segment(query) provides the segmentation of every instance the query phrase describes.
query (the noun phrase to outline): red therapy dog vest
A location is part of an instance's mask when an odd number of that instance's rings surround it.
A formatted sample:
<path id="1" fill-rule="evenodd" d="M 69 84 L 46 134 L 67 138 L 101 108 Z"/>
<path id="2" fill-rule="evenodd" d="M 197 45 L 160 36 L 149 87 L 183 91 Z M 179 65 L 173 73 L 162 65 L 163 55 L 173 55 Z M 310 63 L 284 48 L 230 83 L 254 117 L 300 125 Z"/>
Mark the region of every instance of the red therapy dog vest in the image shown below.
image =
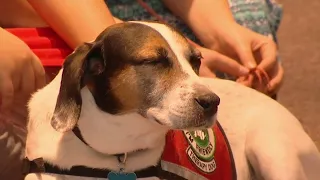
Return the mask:
<path id="1" fill-rule="evenodd" d="M 217 122 L 212 129 L 193 131 L 170 131 L 166 138 L 166 146 L 163 153 L 161 165 L 164 170 L 175 174 L 189 180 L 200 180 L 204 179 L 217 180 L 232 180 L 236 179 L 236 173 L 232 153 L 222 128 L 218 122 Z M 40 59 L 45 67 L 47 74 L 53 78 L 59 70 L 66 56 L 72 51 L 54 31 L 50 28 L 14 28 L 12 29 L 6 29 L 23 40 Z"/>
<path id="2" fill-rule="evenodd" d="M 228 142 L 222 129 L 219 123 L 216 123 L 212 129 L 192 131 L 172 131 L 168 133 L 166 145 L 162 159 L 162 169 L 178 175 L 190 180 L 199 180 L 203 179 L 218 180 L 231 180 L 236 179 L 236 174 L 234 161 Z"/>

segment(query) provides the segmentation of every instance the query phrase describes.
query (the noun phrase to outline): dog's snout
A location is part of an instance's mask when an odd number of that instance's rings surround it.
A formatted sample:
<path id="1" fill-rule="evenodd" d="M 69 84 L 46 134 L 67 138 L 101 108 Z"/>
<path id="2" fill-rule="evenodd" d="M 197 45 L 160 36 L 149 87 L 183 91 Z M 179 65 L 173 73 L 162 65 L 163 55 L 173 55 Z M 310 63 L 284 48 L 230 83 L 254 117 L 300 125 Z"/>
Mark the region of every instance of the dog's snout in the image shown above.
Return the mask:
<path id="1" fill-rule="evenodd" d="M 220 103 L 220 98 L 214 93 L 207 88 L 205 87 L 198 87 L 197 90 L 197 95 L 195 96 L 195 100 L 198 105 L 203 109 L 205 113 L 214 114 L 217 112 L 218 106 Z"/>

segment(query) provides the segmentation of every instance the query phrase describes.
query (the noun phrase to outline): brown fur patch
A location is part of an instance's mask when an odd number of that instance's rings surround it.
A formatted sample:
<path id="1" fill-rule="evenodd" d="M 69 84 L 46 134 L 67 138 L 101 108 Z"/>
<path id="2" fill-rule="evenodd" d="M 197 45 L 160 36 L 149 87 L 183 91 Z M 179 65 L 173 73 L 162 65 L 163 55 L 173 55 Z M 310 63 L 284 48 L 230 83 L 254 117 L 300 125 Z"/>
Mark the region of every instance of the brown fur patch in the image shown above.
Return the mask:
<path id="1" fill-rule="evenodd" d="M 154 33 L 150 33 L 146 35 L 146 39 L 147 41 L 142 43 L 139 47 L 137 47 L 136 55 L 135 55 L 137 59 L 143 60 L 146 59 L 157 58 L 159 55 L 158 49 L 165 48 L 169 47 L 168 46 L 167 42 L 162 38 L 159 38 L 159 35 L 158 35 Z"/>
<path id="2" fill-rule="evenodd" d="M 129 111 L 137 110 L 137 108 L 141 102 L 141 93 L 143 92 L 137 81 L 138 81 L 138 78 L 136 73 L 133 67 L 128 66 L 121 72 L 115 77 L 110 79 L 110 86 L 113 88 L 109 90 L 112 91 L 114 96 L 118 97 L 118 100 L 121 105 L 121 113 L 131 112 Z"/>

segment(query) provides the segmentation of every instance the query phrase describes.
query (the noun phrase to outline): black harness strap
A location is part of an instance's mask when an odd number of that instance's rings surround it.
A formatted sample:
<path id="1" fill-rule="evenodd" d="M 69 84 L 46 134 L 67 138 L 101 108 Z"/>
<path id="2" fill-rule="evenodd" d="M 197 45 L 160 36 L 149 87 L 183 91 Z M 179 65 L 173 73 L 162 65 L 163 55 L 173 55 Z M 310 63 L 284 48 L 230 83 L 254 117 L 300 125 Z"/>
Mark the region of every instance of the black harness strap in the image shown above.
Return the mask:
<path id="1" fill-rule="evenodd" d="M 30 173 L 48 173 L 65 175 L 78 176 L 87 177 L 106 178 L 111 171 L 106 169 L 100 169 L 92 168 L 84 166 L 74 166 L 68 170 L 62 170 L 57 167 L 45 162 L 42 158 L 38 158 L 31 161 L 29 159 L 25 158 L 23 162 L 23 174 L 26 175 Z M 152 166 L 148 168 L 135 172 L 134 172 L 138 178 L 154 177 L 158 177 L 162 179 L 175 180 L 186 180 L 186 179 L 168 171 L 164 171 L 161 167 L 160 163 L 156 166 Z M 83 143 L 90 147 L 90 146 L 84 139 L 79 128 L 76 126 L 72 131 Z M 117 154 L 113 156 L 116 156 L 121 163 L 120 158 L 123 154 Z"/>
<path id="2" fill-rule="evenodd" d="M 23 162 L 23 174 L 26 175 L 30 173 L 48 173 L 64 175 L 79 176 L 85 177 L 106 178 L 111 171 L 104 169 L 96 169 L 90 168 L 83 166 L 75 166 L 73 167 L 69 170 L 62 170 L 57 167 L 47 163 L 41 158 L 36 159 L 31 161 L 26 158 L 25 158 Z M 160 179 L 173 180 L 187 180 L 187 179 L 173 173 L 166 171 L 162 169 L 160 164 L 156 165 L 158 166 L 154 166 L 135 172 L 137 178 L 155 177 L 159 177 Z"/>
<path id="3" fill-rule="evenodd" d="M 32 161 L 31 161 L 26 158 L 23 163 L 23 171 L 24 175 L 31 173 L 49 173 L 65 175 L 78 176 L 86 177 L 107 178 L 108 174 L 108 173 L 112 172 L 110 170 L 102 169 L 95 169 L 83 166 L 74 166 L 70 169 L 68 170 L 64 170 L 60 169 L 57 167 L 47 163 L 41 158 L 36 159 Z M 150 167 L 139 171 L 135 172 L 137 178 L 154 177 L 159 177 L 160 175 L 159 174 L 161 170 L 160 163 L 159 165 Z"/>
<path id="4" fill-rule="evenodd" d="M 78 137 L 78 139 L 79 139 L 86 145 L 90 147 L 91 147 L 84 139 L 79 128 L 77 127 L 79 126 L 75 126 L 72 130 L 76 137 Z M 116 155 L 113 155 L 117 157 L 119 162 L 121 162 L 120 158 L 122 158 L 120 157 L 125 155 L 123 154 L 114 154 Z"/>
<path id="5" fill-rule="evenodd" d="M 64 175 L 78 176 L 87 177 L 106 178 L 111 171 L 106 169 L 102 169 L 92 168 L 84 166 L 74 166 L 68 170 L 63 170 L 44 161 L 43 158 L 38 158 L 31 161 L 29 159 L 25 158 L 23 162 L 23 174 L 26 175 L 30 173 L 48 173 Z M 166 171 L 161 168 L 161 163 L 159 162 L 157 166 L 152 166 L 142 170 L 134 172 L 138 178 L 155 177 L 159 177 L 160 179 L 175 180 L 188 180 L 173 173 Z M 76 126 L 72 131 L 83 143 L 90 147 L 90 146 L 84 139 L 79 128 Z M 119 162 L 121 162 L 120 158 L 125 154 L 115 154 Z"/>

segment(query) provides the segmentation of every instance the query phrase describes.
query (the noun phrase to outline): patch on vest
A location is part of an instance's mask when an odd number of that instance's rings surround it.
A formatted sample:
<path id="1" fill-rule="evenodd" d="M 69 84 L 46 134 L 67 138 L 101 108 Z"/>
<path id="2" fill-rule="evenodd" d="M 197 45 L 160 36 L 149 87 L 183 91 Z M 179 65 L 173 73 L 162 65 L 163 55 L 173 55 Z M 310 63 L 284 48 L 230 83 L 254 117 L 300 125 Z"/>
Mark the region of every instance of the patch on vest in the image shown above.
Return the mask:
<path id="1" fill-rule="evenodd" d="M 197 168 L 206 173 L 212 173 L 216 168 L 216 163 L 214 159 L 215 145 L 215 137 L 212 128 L 204 130 L 188 131 L 184 131 L 184 134 L 186 138 L 189 143 L 189 147 L 185 150 L 188 156 L 191 161 Z"/>

